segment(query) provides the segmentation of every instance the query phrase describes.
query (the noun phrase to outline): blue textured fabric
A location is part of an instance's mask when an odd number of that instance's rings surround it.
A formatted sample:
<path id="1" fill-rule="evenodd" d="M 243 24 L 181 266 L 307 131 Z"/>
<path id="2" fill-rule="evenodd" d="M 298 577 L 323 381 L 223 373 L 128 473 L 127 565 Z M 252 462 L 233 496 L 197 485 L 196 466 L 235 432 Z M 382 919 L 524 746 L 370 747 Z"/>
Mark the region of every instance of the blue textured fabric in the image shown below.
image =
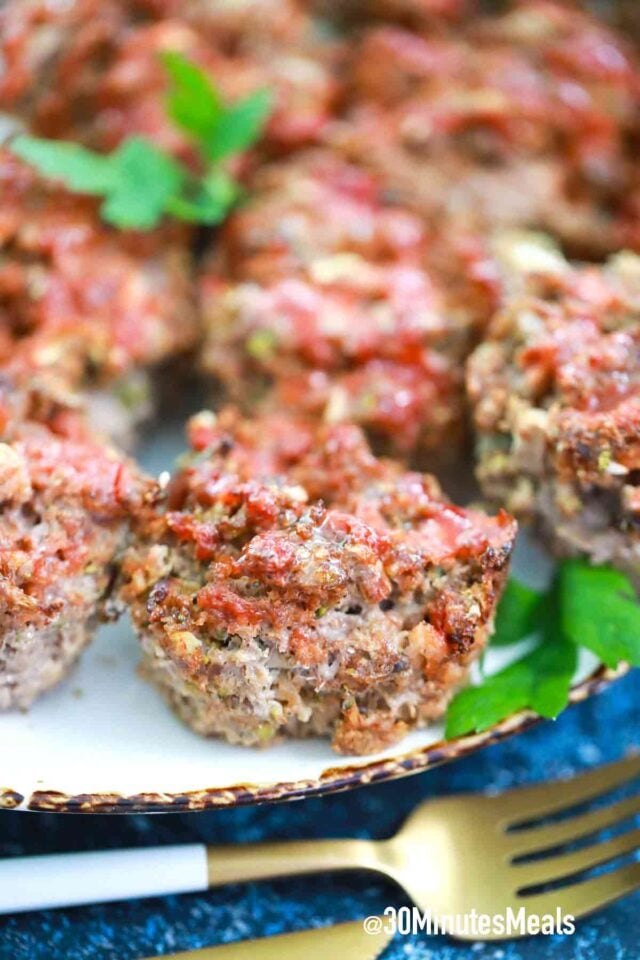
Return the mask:
<path id="1" fill-rule="evenodd" d="M 640 743 L 639 672 L 620 681 L 604 694 L 565 713 L 555 724 L 546 723 L 519 737 L 461 761 L 418 776 L 349 793 L 288 804 L 184 815 L 120 817 L 1 813 L 0 818 L 0 855 L 7 855 L 181 842 L 200 840 L 225 843 L 265 839 L 337 836 L 384 837 L 392 834 L 415 804 L 429 796 L 488 788 L 500 790 L 528 782 L 570 775 L 578 770 L 616 758 Z M 351 919 L 382 910 L 388 903 L 399 906 L 409 902 L 394 885 L 372 875 L 353 873 L 226 888 L 208 893 L 6 917 L 0 923 L 0 960 L 126 960 Z M 636 960 L 640 954 L 640 894 L 635 894 L 580 923 L 574 937 L 541 937 L 507 943 L 462 945 L 443 938 L 397 937 L 384 955 L 385 960 L 542 960 L 557 956 L 580 960 Z"/>

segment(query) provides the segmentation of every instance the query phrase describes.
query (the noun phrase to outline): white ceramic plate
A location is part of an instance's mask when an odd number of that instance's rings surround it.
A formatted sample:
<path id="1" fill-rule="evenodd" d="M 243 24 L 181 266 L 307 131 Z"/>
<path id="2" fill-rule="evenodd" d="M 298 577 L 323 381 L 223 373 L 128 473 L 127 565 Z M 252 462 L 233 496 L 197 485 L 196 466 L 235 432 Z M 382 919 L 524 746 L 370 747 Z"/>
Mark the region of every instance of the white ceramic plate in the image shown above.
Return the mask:
<path id="1" fill-rule="evenodd" d="M 175 718 L 156 691 L 137 676 L 138 649 L 131 627 L 126 620 L 102 629 L 74 672 L 61 685 L 37 702 L 29 712 L 0 716 L 0 805 L 6 808 L 71 812 L 111 812 L 172 811 L 290 799 L 342 789 L 406 775 L 463 755 L 530 726 L 536 719 L 529 713 L 518 714 L 485 733 L 443 743 L 441 725 L 414 732 L 394 749 L 372 757 L 340 757 L 331 750 L 327 741 L 285 742 L 265 750 L 247 749 L 199 737 Z M 182 446 L 181 433 L 171 428 L 148 444 L 141 459 L 155 473 L 169 466 Z M 590 657 L 581 662 L 572 694 L 573 701 L 589 696 L 615 677 Z M 545 578 L 547 565 L 543 555 L 524 541 L 519 545 L 516 569 L 531 582 Z M 504 654 L 492 653 L 484 664 L 489 673 L 504 664 Z"/>

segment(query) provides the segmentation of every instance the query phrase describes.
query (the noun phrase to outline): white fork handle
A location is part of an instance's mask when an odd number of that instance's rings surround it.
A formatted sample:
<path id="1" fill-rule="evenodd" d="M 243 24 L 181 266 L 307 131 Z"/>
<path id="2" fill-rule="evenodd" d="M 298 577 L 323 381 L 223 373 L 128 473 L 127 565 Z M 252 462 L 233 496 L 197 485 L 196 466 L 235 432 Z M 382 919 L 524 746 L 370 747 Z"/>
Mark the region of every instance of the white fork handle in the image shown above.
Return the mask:
<path id="1" fill-rule="evenodd" d="M 185 892 L 204 891 L 208 888 L 206 848 L 203 844 L 186 844 L 161 847 L 74 853 L 0 859 L 0 914 Z"/>

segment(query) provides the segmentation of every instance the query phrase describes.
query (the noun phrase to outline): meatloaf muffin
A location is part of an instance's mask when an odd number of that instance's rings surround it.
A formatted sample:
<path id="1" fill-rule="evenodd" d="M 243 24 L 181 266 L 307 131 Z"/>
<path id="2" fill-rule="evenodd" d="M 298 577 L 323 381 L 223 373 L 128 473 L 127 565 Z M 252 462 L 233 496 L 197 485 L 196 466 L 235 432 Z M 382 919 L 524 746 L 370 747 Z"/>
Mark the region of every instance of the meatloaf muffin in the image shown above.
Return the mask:
<path id="1" fill-rule="evenodd" d="M 0 151 L 0 375 L 2 382 L 55 406 L 95 405 L 100 428 L 122 439 L 149 408 L 147 371 L 193 346 L 198 333 L 191 299 L 189 254 L 185 235 L 169 229 L 146 234 L 118 233 L 101 223 L 93 202 L 74 196 L 38 180 L 32 171 L 7 152 Z"/>
<path id="2" fill-rule="evenodd" d="M 455 450 L 463 419 L 462 364 L 496 299 L 495 277 L 484 245 L 473 237 L 442 231 L 436 240 L 428 235 L 419 217 L 387 200 L 373 176 L 326 151 L 314 151 L 262 169 L 252 182 L 249 202 L 227 223 L 202 278 L 201 287 L 205 334 L 203 365 L 246 410 L 292 408 L 327 422 L 348 421 L 362 424 L 378 448 L 403 452 Z"/>
<path id="3" fill-rule="evenodd" d="M 333 18 L 367 22 L 375 18 L 396 21 L 415 27 L 427 27 L 431 28 L 458 21 L 465 17 L 476 13 L 477 3 L 473 0 L 316 0 L 315 6 L 331 14 Z"/>
<path id="4" fill-rule="evenodd" d="M 329 119 L 340 87 L 334 68 L 341 50 L 294 0 L 271 5 L 267 15 L 255 14 L 256 3 L 224 5 L 121 2 L 117 0 L 75 0 L 55 6 L 42 0 L 8 0 L 0 15 L 0 55 L 6 66 L 0 73 L 0 109 L 18 112 L 41 135 L 77 140 L 97 149 L 111 149 L 129 134 L 145 135 L 172 152 L 189 157 L 189 144 L 166 113 L 167 76 L 158 54 L 169 49 L 184 54 L 205 70 L 224 95 L 235 100 L 265 86 L 275 94 L 275 107 L 266 132 L 266 141 L 279 149 L 289 149 L 317 139 Z"/>
<path id="5" fill-rule="evenodd" d="M 617 217 L 636 165 L 640 89 L 637 53 L 623 39 L 576 6 L 544 0 L 520 0 L 504 14 L 469 18 L 454 33 L 412 32 L 391 25 L 370 29 L 351 59 L 351 108 L 335 129 L 334 142 L 341 150 L 382 172 L 388 184 L 410 204 L 438 222 L 445 216 L 479 227 L 533 227 L 557 234 L 574 250 L 589 256 L 616 249 Z"/>
<path id="6" fill-rule="evenodd" d="M 536 518 L 561 551 L 587 553 L 596 563 L 610 562 L 640 576 L 640 258 L 630 253 L 619 253 L 602 266 L 571 265 L 547 242 L 514 237 L 501 245 L 505 272 L 510 274 L 508 299 L 491 324 L 487 338 L 469 359 L 467 383 L 477 432 L 478 476 L 486 496 L 523 518 Z"/>
<path id="7" fill-rule="evenodd" d="M 0 7 L 0 110 L 18 114 L 24 122 L 46 135 L 66 135 L 84 123 L 94 101 L 96 85 L 106 64 L 113 53 L 117 38 L 126 25 L 126 5 L 118 0 L 67 0 L 53 3 L 48 0 L 6 0 Z"/>
<path id="8" fill-rule="evenodd" d="M 373 457 L 359 429 L 349 424 L 316 430 L 283 416 L 245 422 L 228 408 L 217 418 L 209 412 L 195 417 L 189 426 L 194 451 L 184 462 L 155 507 L 138 513 L 137 541 L 123 560 L 124 594 L 142 643 L 144 674 L 161 689 L 180 717 L 198 732 L 245 745 L 267 744 L 279 736 L 329 735 L 337 752 L 361 754 L 378 751 L 398 741 L 411 728 L 438 717 L 490 632 L 495 605 L 505 578 L 516 526 L 504 512 L 495 518 L 450 505 L 431 476 L 404 472 L 398 464 Z"/>
<path id="9" fill-rule="evenodd" d="M 139 511 L 146 485 L 132 464 L 104 443 L 87 437 L 72 439 L 58 436 L 42 424 L 5 425 L 0 434 L 0 709 L 28 707 L 41 693 L 61 681 L 91 637 L 98 620 L 109 612 L 108 601 L 114 575 L 114 562 L 125 543 L 128 511 Z"/>
<path id="10" fill-rule="evenodd" d="M 305 41 L 309 27 L 308 8 L 312 5 L 301 0 L 228 0 L 153 0 L 126 0 L 129 11 L 139 18 L 156 19 L 180 19 L 193 26 L 216 42 L 230 48 L 249 50 L 265 44 L 294 45 Z"/>

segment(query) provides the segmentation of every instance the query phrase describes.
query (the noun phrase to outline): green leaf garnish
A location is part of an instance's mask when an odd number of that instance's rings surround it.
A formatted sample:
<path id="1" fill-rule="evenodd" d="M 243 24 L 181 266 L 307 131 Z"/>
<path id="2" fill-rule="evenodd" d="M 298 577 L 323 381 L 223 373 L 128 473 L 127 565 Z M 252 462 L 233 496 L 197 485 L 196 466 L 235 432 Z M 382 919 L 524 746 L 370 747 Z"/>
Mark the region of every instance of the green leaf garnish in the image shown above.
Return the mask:
<path id="1" fill-rule="evenodd" d="M 562 626 L 565 633 L 575 644 L 591 650 L 609 667 L 616 667 L 622 660 L 634 666 L 640 666 L 640 606 L 632 584 L 624 574 L 609 567 L 594 567 L 578 560 L 567 560 L 562 565 L 558 574 L 562 599 Z"/>
<path id="2" fill-rule="evenodd" d="M 247 149 L 260 135 L 272 109 L 272 98 L 268 90 L 258 90 L 224 111 L 216 126 L 212 137 L 202 146 L 210 160 L 216 162 Z"/>
<path id="3" fill-rule="evenodd" d="M 607 666 L 615 667 L 622 661 L 640 666 L 640 606 L 631 583 L 624 574 L 605 566 L 595 567 L 582 560 L 570 559 L 559 564 L 551 586 L 545 593 L 539 594 L 515 580 L 510 581 L 501 600 L 496 617 L 496 631 L 489 645 L 503 647 L 535 634 L 537 638 L 535 646 L 519 659 L 497 673 L 484 678 L 480 684 L 463 689 L 451 700 L 446 717 L 446 736 L 450 738 L 485 730 L 518 710 L 531 709 L 543 717 L 554 718 L 566 707 L 580 647 L 592 650 Z"/>
<path id="4" fill-rule="evenodd" d="M 532 634 L 537 629 L 537 619 L 543 599 L 543 595 L 518 581 L 512 578 L 508 582 L 499 604 L 495 620 L 495 630 L 491 640 L 491 646 L 503 646 L 518 642 Z"/>
<path id="5" fill-rule="evenodd" d="M 205 73 L 178 52 L 167 51 L 161 56 L 172 86 L 166 102 L 168 116 L 195 141 L 201 160 L 202 174 L 198 176 L 144 137 L 129 136 L 110 155 L 100 154 L 74 143 L 23 136 L 15 137 L 10 146 L 13 152 L 44 175 L 63 184 L 71 191 L 105 198 L 99 210 L 104 220 L 121 229 L 153 229 L 166 214 L 188 222 L 212 225 L 221 223 L 242 194 L 240 186 L 221 164 L 232 156 L 246 150 L 259 136 L 271 109 L 271 96 L 267 91 L 259 90 L 228 106 Z"/>
<path id="6" fill-rule="evenodd" d="M 180 165 L 143 138 L 131 137 L 118 147 L 110 157 L 117 175 L 114 188 L 109 191 L 101 210 L 102 215 L 106 221 L 123 229 L 149 229 L 157 225 L 166 211 L 169 199 L 179 193 L 185 178 Z"/>
<path id="7" fill-rule="evenodd" d="M 50 178 L 60 182 L 73 191 L 105 198 L 100 211 L 104 220 L 122 229 L 149 229 L 157 225 L 167 209 L 167 205 L 171 197 L 179 194 L 186 176 L 179 164 L 144 138 L 130 137 L 109 155 L 98 154 L 73 144 L 23 136 L 16 137 L 11 145 L 12 151 Z"/>
<path id="8" fill-rule="evenodd" d="M 180 53 L 173 51 L 165 51 L 160 56 L 171 81 L 172 87 L 166 102 L 167 112 L 177 125 L 194 138 L 206 141 L 213 136 L 217 124 L 225 109 L 221 98 L 204 72 Z"/>
<path id="9" fill-rule="evenodd" d="M 94 195 L 106 195 L 115 184 L 115 179 L 113 165 L 110 157 L 98 154 L 75 143 L 42 139 L 19 134 L 10 143 L 12 152 L 46 176 L 61 182 L 72 191 Z"/>
<path id="10" fill-rule="evenodd" d="M 245 150 L 255 142 L 261 133 L 272 109 L 273 104 L 270 92 L 266 90 L 257 90 L 231 105 L 225 104 L 221 95 L 211 82 L 207 74 L 178 52 L 167 51 L 162 54 L 162 60 L 171 80 L 172 88 L 167 99 L 167 109 L 170 116 L 186 133 L 199 142 L 201 152 L 208 160 L 215 163 Z"/>
<path id="11" fill-rule="evenodd" d="M 168 207 L 169 212 L 180 219 L 190 222 L 212 225 L 222 222 L 230 209 L 235 203 L 241 194 L 240 188 L 236 181 L 221 170 L 212 170 L 208 175 L 192 185 L 191 191 L 172 199 Z"/>
<path id="12" fill-rule="evenodd" d="M 449 706 L 446 721 L 446 737 L 453 738 L 473 731 L 482 732 L 517 711 L 529 708 L 548 718 L 555 718 L 566 705 L 569 688 L 576 664 L 576 647 L 569 642 L 560 641 L 555 643 L 541 643 L 521 659 L 493 675 L 486 678 L 480 686 L 467 687 L 458 693 Z"/>
<path id="13" fill-rule="evenodd" d="M 551 639 L 547 638 L 524 659 L 531 674 L 531 686 L 527 706 L 543 717 L 555 719 L 567 706 L 571 682 L 576 669 L 578 655 L 577 648 L 568 640 L 558 637 Z"/>

